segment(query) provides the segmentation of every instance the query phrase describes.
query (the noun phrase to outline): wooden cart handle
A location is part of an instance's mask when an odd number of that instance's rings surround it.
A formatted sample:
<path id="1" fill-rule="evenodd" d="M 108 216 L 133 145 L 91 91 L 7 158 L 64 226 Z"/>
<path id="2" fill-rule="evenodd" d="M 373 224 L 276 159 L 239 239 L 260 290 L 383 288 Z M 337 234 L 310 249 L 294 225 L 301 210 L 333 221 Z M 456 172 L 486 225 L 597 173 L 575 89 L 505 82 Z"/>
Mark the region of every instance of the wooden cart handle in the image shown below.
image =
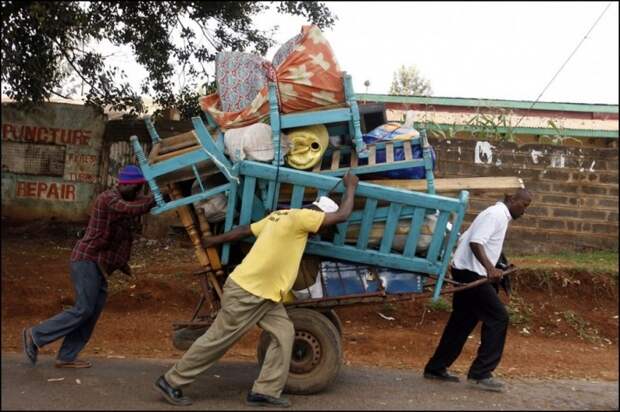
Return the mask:
<path id="1" fill-rule="evenodd" d="M 485 277 L 476 281 L 468 283 L 462 286 L 451 288 L 447 288 L 440 292 L 441 294 L 445 294 L 459 292 L 473 288 L 481 285 L 490 282 L 489 278 Z M 508 275 L 515 272 L 519 269 L 513 266 L 503 272 L 502 276 Z"/>

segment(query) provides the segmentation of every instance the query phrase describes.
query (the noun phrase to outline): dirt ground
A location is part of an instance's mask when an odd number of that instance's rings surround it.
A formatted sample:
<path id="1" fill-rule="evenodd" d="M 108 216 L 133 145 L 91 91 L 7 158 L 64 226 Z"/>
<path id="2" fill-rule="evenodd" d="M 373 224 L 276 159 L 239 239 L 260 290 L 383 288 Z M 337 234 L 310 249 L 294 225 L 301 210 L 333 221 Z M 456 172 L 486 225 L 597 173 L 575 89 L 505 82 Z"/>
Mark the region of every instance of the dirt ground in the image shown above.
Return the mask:
<path id="1" fill-rule="evenodd" d="M 512 320 L 502 361 L 496 373 L 499 377 L 574 378 L 618 380 L 618 298 L 617 275 L 580 273 L 562 268 L 543 276 L 531 270 L 521 271 L 516 278 L 515 291 L 509 306 Z M 139 238 L 135 243 L 131 263 L 135 276 L 134 280 L 117 273 L 110 278 L 108 302 L 90 342 L 82 356 L 169 358 L 178 358 L 183 354 L 171 344 L 172 321 L 189 320 L 199 297 L 199 286 L 194 272 L 199 269 L 190 243 L 179 237 L 158 241 Z M 67 231 L 42 228 L 38 230 L 13 228 L 2 233 L 2 352 L 21 352 L 21 328 L 33 325 L 55 314 L 74 302 L 68 271 L 69 258 L 75 239 L 68 236 Z M 345 365 L 378 366 L 421 370 L 435 348 L 449 314 L 446 308 L 419 300 L 388 305 L 369 305 L 336 309 L 344 325 L 343 345 Z M 225 359 L 254 360 L 259 329 L 254 329 L 227 353 Z M 475 354 L 481 333 L 477 327 L 453 368 L 464 375 Z M 56 342 L 43 349 L 43 354 L 54 354 L 60 345 Z"/>

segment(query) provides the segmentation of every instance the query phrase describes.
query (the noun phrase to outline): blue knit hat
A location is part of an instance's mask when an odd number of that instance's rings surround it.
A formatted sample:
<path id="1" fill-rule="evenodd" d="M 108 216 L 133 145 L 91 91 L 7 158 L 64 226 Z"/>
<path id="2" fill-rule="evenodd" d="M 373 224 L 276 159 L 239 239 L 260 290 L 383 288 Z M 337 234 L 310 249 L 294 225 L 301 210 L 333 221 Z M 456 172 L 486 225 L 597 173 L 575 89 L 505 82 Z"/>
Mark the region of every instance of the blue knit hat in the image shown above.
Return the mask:
<path id="1" fill-rule="evenodd" d="M 146 181 L 139 167 L 134 165 L 126 165 L 119 171 L 118 178 L 118 184 L 138 184 L 145 183 Z"/>

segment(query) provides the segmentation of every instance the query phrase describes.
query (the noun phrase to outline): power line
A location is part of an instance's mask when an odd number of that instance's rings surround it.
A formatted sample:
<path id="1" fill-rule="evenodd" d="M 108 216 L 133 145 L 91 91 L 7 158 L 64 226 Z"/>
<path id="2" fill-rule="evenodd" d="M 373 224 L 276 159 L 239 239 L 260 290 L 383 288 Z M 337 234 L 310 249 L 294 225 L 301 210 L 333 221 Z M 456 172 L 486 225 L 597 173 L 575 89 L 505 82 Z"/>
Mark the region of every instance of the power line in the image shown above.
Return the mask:
<path id="1" fill-rule="evenodd" d="M 610 2 L 599 16 L 583 38 L 581 40 L 573 51 L 541 92 L 531 106 L 527 109 L 526 113 L 533 108 L 533 107 L 538 101 L 542 96 L 547 89 L 559 74 L 564 68 L 568 62 L 587 38 L 597 24 L 606 12 L 613 2 Z M 514 127 L 518 127 L 518 126 L 525 116 L 525 113 L 522 116 Z"/>

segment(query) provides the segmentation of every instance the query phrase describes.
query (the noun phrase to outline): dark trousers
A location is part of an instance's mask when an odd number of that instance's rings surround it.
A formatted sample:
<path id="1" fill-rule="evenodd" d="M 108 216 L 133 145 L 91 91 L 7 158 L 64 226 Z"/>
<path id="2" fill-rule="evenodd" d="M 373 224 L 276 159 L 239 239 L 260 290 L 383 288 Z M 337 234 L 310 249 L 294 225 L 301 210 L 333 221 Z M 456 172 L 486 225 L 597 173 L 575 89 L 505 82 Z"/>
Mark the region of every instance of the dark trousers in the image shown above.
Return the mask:
<path id="1" fill-rule="evenodd" d="M 482 321 L 481 340 L 477 355 L 468 372 L 468 378 L 475 379 L 484 379 L 492 376 L 492 372 L 498 365 L 501 359 L 505 342 L 508 325 L 508 314 L 495 289 L 491 284 L 487 283 L 480 286 L 453 294 L 453 309 L 438 346 L 434 354 L 425 367 L 425 371 L 434 372 L 445 371 L 459 356 L 468 337 L 479 321 Z M 452 268 L 452 275 L 454 280 L 467 283 L 483 278 L 474 272 Z"/>
<path id="2" fill-rule="evenodd" d="M 70 273 L 76 297 L 74 306 L 37 325 L 32 328 L 32 335 L 34 343 L 40 348 L 63 337 L 65 337 L 58 353 L 57 360 L 68 362 L 75 360 L 90 338 L 100 314 L 105 304 L 107 293 L 107 282 L 96 263 L 91 261 L 70 262 Z"/>

